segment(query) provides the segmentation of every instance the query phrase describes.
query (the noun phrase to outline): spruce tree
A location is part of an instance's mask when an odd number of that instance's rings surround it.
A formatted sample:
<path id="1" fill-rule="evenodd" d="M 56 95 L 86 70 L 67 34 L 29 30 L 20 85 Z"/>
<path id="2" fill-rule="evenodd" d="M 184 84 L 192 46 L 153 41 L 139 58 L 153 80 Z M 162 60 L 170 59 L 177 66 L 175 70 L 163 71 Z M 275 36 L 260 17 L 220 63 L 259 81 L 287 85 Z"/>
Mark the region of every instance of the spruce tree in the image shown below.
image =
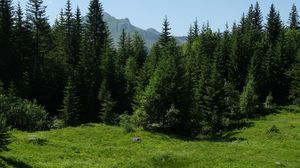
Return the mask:
<path id="1" fill-rule="evenodd" d="M 81 45 L 82 39 L 82 33 L 83 29 L 82 24 L 81 12 L 79 8 L 80 7 L 77 7 L 75 15 L 73 30 L 72 36 L 73 38 L 72 44 L 73 48 L 73 58 L 75 66 L 77 66 L 79 64 L 81 51 L 82 51 Z"/>
<path id="2" fill-rule="evenodd" d="M 50 41 L 51 43 L 50 36 L 50 26 L 48 22 L 48 18 L 46 15 L 46 6 L 43 5 L 43 0 L 30 0 L 27 4 L 27 15 L 29 22 L 31 26 L 31 30 L 33 33 L 33 39 L 34 45 L 33 49 L 34 53 L 33 66 L 34 71 L 39 71 L 44 62 L 45 57 L 47 53 L 50 49 Z"/>
<path id="3" fill-rule="evenodd" d="M 155 71 L 158 65 L 159 59 L 160 61 L 162 51 L 159 45 L 160 44 L 154 44 L 154 45 L 150 51 L 149 55 L 147 57 L 144 65 L 140 71 L 137 77 L 137 95 L 143 93 L 146 87 L 149 83 L 151 77 Z M 134 101 L 137 102 L 139 101 L 137 96 L 136 96 Z"/>
<path id="4" fill-rule="evenodd" d="M 159 64 L 155 71 L 151 77 L 149 83 L 144 91 L 137 95 L 137 108 L 134 115 L 138 117 L 138 121 L 142 121 L 140 124 L 144 126 L 144 128 L 149 129 L 164 131 L 175 133 L 188 134 L 189 132 L 190 117 L 188 108 L 189 108 L 187 89 L 185 74 L 184 70 L 182 66 L 182 60 L 180 52 L 176 46 L 176 42 L 173 40 L 167 47 L 162 54 L 162 58 L 159 62 Z"/>
<path id="5" fill-rule="evenodd" d="M 171 36 L 170 30 L 171 30 L 169 21 L 168 20 L 166 16 L 163 23 L 162 32 L 160 36 L 159 41 L 160 45 L 164 47 L 170 42 L 172 37 Z"/>
<path id="6" fill-rule="evenodd" d="M 105 123 L 108 124 L 115 124 L 116 118 L 117 118 L 117 114 L 114 110 L 117 102 L 112 99 L 112 97 L 111 93 L 109 89 L 109 86 L 106 80 L 103 80 L 102 84 L 101 85 L 98 97 L 100 101 L 101 105 L 99 118 Z"/>
<path id="7" fill-rule="evenodd" d="M 290 91 L 290 98 L 293 102 L 295 104 L 300 106 L 300 51 L 298 51 L 297 59 L 296 60 L 293 66 L 292 67 L 292 71 L 291 69 L 290 75 L 292 79 L 292 81 Z"/>
<path id="8" fill-rule="evenodd" d="M 28 22 L 30 26 L 30 30 L 32 33 L 32 46 L 31 48 L 32 52 L 30 70 L 29 74 L 28 91 L 28 97 L 31 99 L 36 99 L 40 104 L 45 105 L 51 111 L 59 107 L 52 107 L 51 103 L 53 102 L 55 96 L 53 96 L 53 101 L 50 96 L 53 86 L 49 84 L 50 83 L 46 81 L 51 78 L 50 71 L 51 68 L 46 65 L 48 65 L 46 57 L 48 57 L 53 46 L 50 26 L 48 22 L 48 18 L 46 15 L 46 6 L 43 5 L 43 0 L 29 0 L 27 4 L 27 16 Z"/>
<path id="9" fill-rule="evenodd" d="M 215 52 L 216 58 L 218 63 L 217 67 L 222 79 L 226 79 L 229 80 L 230 64 L 230 56 L 232 45 L 230 35 L 228 30 L 226 30 L 223 34 L 223 36 L 218 45 Z"/>
<path id="10" fill-rule="evenodd" d="M 131 113 L 133 109 L 132 106 L 132 101 L 136 93 L 136 88 L 137 84 L 136 80 L 138 72 L 138 69 L 137 62 L 134 57 L 133 58 L 132 56 L 127 59 L 125 69 L 124 68 L 125 88 L 126 102 L 127 108 L 126 110 L 130 113 Z"/>
<path id="11" fill-rule="evenodd" d="M 74 78 L 70 77 L 67 82 L 64 93 L 63 104 L 63 108 L 59 111 L 61 111 L 61 117 L 64 122 L 65 125 L 68 126 L 75 126 L 79 123 L 78 118 L 79 120 L 79 112 L 80 108 L 79 105 L 79 99 L 77 93 L 77 89 L 75 83 Z"/>
<path id="12" fill-rule="evenodd" d="M 98 115 L 101 121 L 102 121 L 107 124 L 115 124 L 116 119 L 118 115 L 122 112 L 124 108 L 124 104 L 120 104 L 124 102 L 125 102 L 123 95 L 123 91 L 120 87 L 117 74 L 116 75 L 115 62 L 115 53 L 112 47 L 111 41 L 107 41 L 106 45 L 105 43 L 105 48 L 102 59 L 101 70 L 102 82 L 98 92 L 98 100 L 100 104 L 99 114 Z"/>
<path id="13" fill-rule="evenodd" d="M 245 85 L 242 93 L 240 97 L 240 110 L 243 117 L 248 117 L 255 116 L 259 107 L 258 101 L 258 97 L 256 93 L 256 86 L 255 79 L 251 71 L 250 71 L 248 76 L 246 85 Z"/>
<path id="14" fill-rule="evenodd" d="M 145 42 L 142 38 L 138 33 L 135 33 L 133 36 L 132 44 L 133 50 L 133 55 L 137 63 L 137 68 L 140 69 L 142 68 L 145 62 L 147 55 L 147 50 L 145 46 Z"/>
<path id="15" fill-rule="evenodd" d="M 2 80 L 7 86 L 11 80 L 14 80 L 13 73 L 14 75 L 14 61 L 13 61 L 15 56 L 13 52 L 13 13 L 13 9 L 11 0 L 0 0 L 0 52 L 0 80 Z"/>
<path id="16" fill-rule="evenodd" d="M 130 44 L 127 44 L 132 42 L 128 41 L 128 36 L 129 36 L 125 31 L 124 29 L 123 29 L 119 39 L 118 46 L 118 50 L 117 48 L 118 53 L 116 62 L 118 70 L 120 77 L 124 72 L 124 67 L 126 63 L 127 58 L 129 57 L 129 53 L 128 52 Z"/>
<path id="17" fill-rule="evenodd" d="M 230 56 L 230 70 L 229 77 L 230 79 L 237 88 L 237 90 L 242 91 L 246 81 L 248 70 L 254 50 L 255 41 L 253 39 L 253 32 L 251 28 L 251 23 L 248 17 L 247 19 L 244 15 L 241 19 L 240 23 L 236 29 L 234 30 L 232 38 L 232 50 Z"/>
<path id="18" fill-rule="evenodd" d="M 263 27 L 262 23 L 263 21 L 261 10 L 258 2 L 256 2 L 253 13 L 253 18 L 251 19 L 252 23 L 252 26 L 254 30 L 259 32 L 262 31 Z"/>
<path id="19" fill-rule="evenodd" d="M 266 26 L 267 36 L 270 42 L 270 44 L 274 46 L 278 40 L 282 30 L 282 23 L 280 19 L 280 15 L 279 12 L 276 11 L 274 4 L 272 4 L 270 8 L 270 10 L 267 18 L 267 22 Z"/>
<path id="20" fill-rule="evenodd" d="M 91 0 L 89 6 L 89 11 L 88 9 L 87 19 L 84 28 L 82 47 L 82 54 L 80 62 L 80 71 L 82 78 L 80 90 L 80 97 L 82 97 L 82 101 L 83 109 L 86 109 L 85 114 L 82 118 L 83 122 L 99 121 L 97 119 L 98 113 L 100 109 L 100 104 L 98 98 L 98 92 L 102 82 L 101 69 L 101 63 L 103 54 L 105 49 L 105 45 L 108 39 L 109 33 L 106 24 L 103 20 L 103 11 L 102 4 L 97 0 Z"/>
<path id="21" fill-rule="evenodd" d="M 296 5 L 294 3 L 293 5 L 291 11 L 289 15 L 289 25 L 290 23 L 289 28 L 292 29 L 299 29 L 300 27 L 299 17 Z"/>
<path id="22" fill-rule="evenodd" d="M 102 4 L 98 1 L 100 0 L 91 0 L 89 6 L 89 10 L 87 15 L 86 26 L 85 24 L 86 30 L 86 36 L 87 36 L 91 51 L 94 56 L 96 60 L 94 61 L 98 61 L 101 57 L 101 53 L 103 50 L 104 44 L 107 39 L 108 35 L 107 32 L 107 28 L 106 24 L 103 19 L 103 11 Z"/>
<path id="23" fill-rule="evenodd" d="M 64 37 L 65 49 L 65 54 L 67 58 L 66 58 L 68 65 L 70 69 L 70 72 L 76 65 L 75 56 L 73 55 L 74 51 L 73 50 L 75 49 L 72 44 L 75 37 L 73 35 L 74 19 L 73 17 L 71 4 L 70 0 L 67 0 L 67 1 L 64 14 L 65 21 L 64 22 L 64 29 L 65 33 Z"/>
<path id="24" fill-rule="evenodd" d="M 249 68 L 249 69 L 253 74 L 254 79 L 255 77 L 256 83 L 256 89 L 261 102 L 263 102 L 269 91 L 266 86 L 267 82 L 266 76 L 267 70 L 265 63 L 267 60 L 266 54 L 267 52 L 267 45 L 265 41 L 264 40 L 261 42 L 256 44 L 255 48 L 254 53 L 251 59 L 251 64 Z"/>
<path id="25" fill-rule="evenodd" d="M 32 55 L 33 53 L 31 47 L 33 46 L 32 43 L 32 34 L 30 30 L 28 22 L 24 18 L 22 10 L 20 4 L 18 4 L 14 19 L 15 20 L 14 29 L 14 41 L 15 55 L 17 56 L 14 62 L 19 66 L 15 67 L 15 70 L 14 70 L 16 77 L 15 83 L 23 96 L 27 96 L 26 89 L 28 81 L 28 77 L 26 75 L 30 72 L 32 59 Z"/>

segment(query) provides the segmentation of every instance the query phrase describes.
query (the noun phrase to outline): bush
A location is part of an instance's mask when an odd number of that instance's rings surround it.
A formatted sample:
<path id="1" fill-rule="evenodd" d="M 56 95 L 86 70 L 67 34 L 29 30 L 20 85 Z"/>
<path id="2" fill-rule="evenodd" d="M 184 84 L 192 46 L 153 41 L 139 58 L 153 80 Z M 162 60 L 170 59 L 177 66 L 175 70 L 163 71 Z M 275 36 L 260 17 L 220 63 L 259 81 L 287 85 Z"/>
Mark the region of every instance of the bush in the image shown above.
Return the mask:
<path id="1" fill-rule="evenodd" d="M 34 135 L 30 137 L 29 137 L 27 142 L 32 144 L 39 145 L 43 146 L 44 145 L 48 142 L 48 140 L 40 137 L 38 137 Z"/>
<path id="2" fill-rule="evenodd" d="M 124 114 L 120 116 L 120 126 L 123 127 L 123 128 L 126 133 L 130 133 L 135 131 L 134 129 L 134 125 L 131 120 L 131 117 L 129 115 L 125 114 Z"/>
<path id="3" fill-rule="evenodd" d="M 267 131 L 268 134 L 275 133 L 276 133 L 276 134 L 280 132 L 280 130 L 278 129 L 276 125 L 274 125 L 269 129 Z"/>
<path id="4" fill-rule="evenodd" d="M 26 100 L 21 99 L 14 96 L 8 95 L 10 96 L 6 96 L 2 94 L 1 96 L 0 94 L 0 112 L 4 114 L 4 115 L 7 120 L 7 124 L 12 127 L 24 131 L 36 131 L 43 130 L 48 128 L 48 120 L 47 122 L 48 115 L 44 108 L 41 106 L 37 105 L 37 103 Z"/>
<path id="5" fill-rule="evenodd" d="M 179 158 L 175 155 L 171 153 L 167 152 L 161 152 L 163 153 L 158 153 L 150 159 L 154 167 L 162 167 L 169 168 L 167 167 L 173 168 L 180 167 L 184 167 L 182 162 L 180 160 L 184 159 L 183 158 Z"/>
<path id="6" fill-rule="evenodd" d="M 273 112 L 275 110 L 276 106 L 274 102 L 274 100 L 272 94 L 273 93 L 269 93 L 269 95 L 268 95 L 264 104 L 264 107 L 267 112 Z"/>
<path id="7" fill-rule="evenodd" d="M 0 152 L 2 151 L 6 151 L 8 150 L 7 146 L 10 142 L 10 136 L 8 132 L 8 128 L 6 124 L 6 119 L 2 116 L 4 115 L 0 114 Z"/>
<path id="8" fill-rule="evenodd" d="M 61 129 L 66 127 L 66 126 L 65 122 L 61 119 L 54 118 L 54 121 L 53 119 L 52 123 L 50 127 L 53 129 Z"/>

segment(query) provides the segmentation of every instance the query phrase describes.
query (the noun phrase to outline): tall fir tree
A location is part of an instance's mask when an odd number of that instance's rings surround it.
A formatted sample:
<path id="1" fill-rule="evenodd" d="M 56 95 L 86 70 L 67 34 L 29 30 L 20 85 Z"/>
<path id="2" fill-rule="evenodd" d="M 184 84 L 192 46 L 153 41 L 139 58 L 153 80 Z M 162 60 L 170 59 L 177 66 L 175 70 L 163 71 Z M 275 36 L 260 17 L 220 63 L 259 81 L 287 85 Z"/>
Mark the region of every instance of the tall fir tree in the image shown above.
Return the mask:
<path id="1" fill-rule="evenodd" d="M 137 95 L 138 99 L 137 108 L 134 115 L 138 119 L 139 123 L 147 129 L 152 129 L 162 131 L 167 131 L 175 133 L 188 134 L 189 132 L 190 117 L 188 108 L 189 108 L 188 102 L 187 88 L 184 69 L 182 65 L 182 58 L 181 54 L 177 48 L 175 40 L 174 40 L 168 44 L 163 52 L 162 58 L 159 62 L 159 64 L 155 71 L 151 77 L 149 83 L 146 87 L 144 91 Z"/>
<path id="2" fill-rule="evenodd" d="M 33 51 L 32 53 L 31 47 L 33 46 L 32 39 L 32 32 L 30 31 L 30 27 L 28 21 L 24 18 L 22 10 L 20 4 L 18 4 L 14 19 L 15 20 L 14 31 L 14 37 L 15 53 L 18 57 L 17 62 L 19 68 L 16 69 L 17 77 L 18 80 L 14 82 L 16 82 L 17 86 L 22 93 L 21 95 L 25 96 L 26 98 L 27 94 L 25 90 L 26 90 L 28 82 L 28 76 L 27 76 L 30 71 L 31 67 L 32 57 Z"/>
<path id="3" fill-rule="evenodd" d="M 83 32 L 82 19 L 81 12 L 79 8 L 80 7 L 77 7 L 75 15 L 73 30 L 72 35 L 73 39 L 72 43 L 73 49 L 72 47 L 73 51 L 72 53 L 74 62 L 74 66 L 78 66 L 80 60 L 80 56 L 82 51 L 81 45 L 82 39 L 82 30 Z"/>
<path id="4" fill-rule="evenodd" d="M 74 20 L 72 11 L 71 2 L 70 0 L 67 0 L 66 6 L 64 11 L 64 20 L 65 18 L 64 25 L 64 33 L 65 54 L 67 58 L 66 59 L 70 72 L 74 68 L 76 64 L 75 62 L 75 58 L 73 54 L 74 52 L 74 48 L 72 44 L 73 42 L 74 37 L 73 34 Z"/>
<path id="5" fill-rule="evenodd" d="M 127 106 L 126 110 L 129 114 L 130 113 L 133 111 L 132 104 L 133 103 L 132 101 L 136 93 L 136 89 L 137 83 L 136 81 L 138 72 L 138 67 L 136 59 L 133 57 L 131 56 L 127 59 L 126 64 L 124 71 L 124 75 L 125 83 L 124 82 L 125 88 L 126 102 Z"/>
<path id="6" fill-rule="evenodd" d="M 291 11 L 289 15 L 289 28 L 292 29 L 299 29 L 300 27 L 299 17 L 296 5 L 294 3 L 293 5 Z"/>
<path id="7" fill-rule="evenodd" d="M 51 76 L 47 71 L 51 69 L 47 65 L 46 61 L 47 61 L 49 53 L 53 48 L 50 26 L 48 22 L 48 18 L 46 15 L 46 7 L 43 3 L 43 0 L 29 0 L 27 4 L 27 18 L 29 23 L 33 38 L 32 43 L 32 56 L 31 69 L 29 75 L 29 96 L 27 96 L 31 99 L 36 99 L 41 105 L 46 105 L 47 109 L 51 111 L 55 111 L 57 107 L 53 108 L 50 102 L 54 102 L 51 99 L 55 97 L 50 96 L 51 91 L 52 87 L 47 81 Z"/>
<path id="8" fill-rule="evenodd" d="M 0 80 L 2 80 L 6 86 L 7 85 L 8 85 L 11 80 L 14 80 L 14 75 L 13 77 L 14 71 L 14 64 L 15 55 L 13 52 L 13 12 L 12 1 L 10 0 L 1 0 L 0 3 L 0 54 L 1 52 L 0 59 Z"/>
<path id="9" fill-rule="evenodd" d="M 91 51 L 94 56 L 96 60 L 94 61 L 98 61 L 101 57 L 101 53 L 103 50 L 104 44 L 107 39 L 108 35 L 107 32 L 107 28 L 106 24 L 103 19 L 103 14 L 104 14 L 103 10 L 102 5 L 99 1 L 100 0 L 91 0 L 89 6 L 89 11 L 87 15 L 86 26 L 85 24 L 86 30 L 86 34 L 90 47 Z"/>
<path id="10" fill-rule="evenodd" d="M 169 21 L 168 20 L 166 16 L 163 23 L 162 32 L 160 36 L 159 41 L 159 42 L 161 46 L 165 47 L 170 42 L 172 37 L 171 36 L 170 30 L 171 30 Z"/>
<path id="11" fill-rule="evenodd" d="M 256 31 L 262 31 L 263 27 L 262 23 L 263 21 L 261 10 L 258 2 L 256 2 L 253 13 L 253 18 L 251 20 L 253 29 Z"/>
<path id="12" fill-rule="evenodd" d="M 145 46 L 145 42 L 141 36 L 137 33 L 136 32 L 133 36 L 132 43 L 133 56 L 135 59 L 137 64 L 137 68 L 140 69 L 142 68 L 145 62 L 147 55 L 147 50 Z"/>
<path id="13" fill-rule="evenodd" d="M 111 42 L 108 41 L 105 45 L 105 50 L 103 54 L 101 67 L 102 77 L 103 80 L 99 89 L 98 95 L 98 99 L 100 103 L 100 111 L 99 109 L 100 114 L 98 115 L 103 122 L 109 124 L 113 124 L 113 123 L 118 115 L 118 112 L 124 107 L 120 107 L 120 109 L 118 109 L 118 105 L 119 105 L 123 98 L 123 97 L 119 95 L 122 94 L 122 90 L 118 87 L 120 86 L 117 80 L 118 79 L 116 75 L 115 64 L 114 50 L 113 50 Z"/>
<path id="14" fill-rule="evenodd" d="M 34 54 L 34 58 L 33 67 L 34 71 L 36 71 L 40 70 L 41 66 L 43 65 L 46 54 L 49 52 L 51 46 L 50 41 L 51 43 L 50 32 L 50 26 L 48 22 L 48 18 L 46 15 L 46 6 L 43 5 L 43 0 L 30 0 L 27 4 L 27 15 L 29 22 L 31 26 L 31 31 L 33 32 L 33 36 L 34 48 L 33 47 Z"/>
<path id="15" fill-rule="evenodd" d="M 267 22 L 266 26 L 267 36 L 269 40 L 271 45 L 275 46 L 280 36 L 282 29 L 282 23 L 280 19 L 280 15 L 279 12 L 276 11 L 274 4 L 272 4 L 270 8 L 270 10 L 267 18 Z"/>
<path id="16" fill-rule="evenodd" d="M 298 52 L 296 60 L 289 74 L 291 75 L 292 81 L 290 91 L 290 98 L 293 102 L 295 104 L 299 106 L 300 106 L 300 50 L 298 50 Z"/>
<path id="17" fill-rule="evenodd" d="M 109 34 L 106 24 L 103 19 L 103 11 L 102 4 L 97 0 L 90 1 L 88 13 L 86 22 L 84 26 L 82 53 L 80 64 L 80 71 L 82 78 L 80 90 L 80 95 L 82 103 L 83 109 L 85 109 L 85 114 L 81 116 L 81 120 L 84 122 L 98 121 L 98 113 L 100 109 L 100 104 L 98 98 L 98 92 L 101 85 L 102 78 L 101 75 L 101 62 L 102 58 L 105 48 L 105 43 L 107 42 Z"/>

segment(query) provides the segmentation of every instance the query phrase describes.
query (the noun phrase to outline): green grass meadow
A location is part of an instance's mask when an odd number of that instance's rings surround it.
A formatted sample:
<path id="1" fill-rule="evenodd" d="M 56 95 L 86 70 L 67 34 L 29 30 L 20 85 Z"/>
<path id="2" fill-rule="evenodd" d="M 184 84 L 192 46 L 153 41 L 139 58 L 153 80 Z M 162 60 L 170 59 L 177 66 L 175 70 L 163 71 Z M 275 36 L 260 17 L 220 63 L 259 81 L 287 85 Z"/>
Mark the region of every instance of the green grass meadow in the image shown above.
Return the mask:
<path id="1" fill-rule="evenodd" d="M 0 163 L 0 167 L 39 168 L 117 168 L 121 167 L 130 168 L 159 168 L 163 167 L 170 168 L 204 168 L 208 167 L 233 168 L 256 168 L 260 167 L 265 168 L 283 167 L 300 168 L 300 108 L 293 106 L 284 106 L 276 113 L 262 118 L 249 121 L 251 126 L 237 131 L 233 136 L 231 140 L 218 141 L 198 140 L 186 140 L 162 134 L 139 131 L 127 134 L 122 128 L 97 124 L 92 124 L 74 128 L 68 128 L 43 132 L 29 133 L 17 131 L 12 131 L 12 137 L 13 143 L 9 145 L 10 151 L 1 153 Z M 142 139 L 140 142 L 133 142 L 132 137 L 138 137 Z M 275 125 L 278 130 L 267 132 Z"/>

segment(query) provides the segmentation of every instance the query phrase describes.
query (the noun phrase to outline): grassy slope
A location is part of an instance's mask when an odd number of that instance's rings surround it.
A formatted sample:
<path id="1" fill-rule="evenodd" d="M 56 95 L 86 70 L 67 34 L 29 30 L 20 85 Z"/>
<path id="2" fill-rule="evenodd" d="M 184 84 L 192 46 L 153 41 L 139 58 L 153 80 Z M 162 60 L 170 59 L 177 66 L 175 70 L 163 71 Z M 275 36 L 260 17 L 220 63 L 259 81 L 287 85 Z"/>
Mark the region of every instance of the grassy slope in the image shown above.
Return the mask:
<path id="1" fill-rule="evenodd" d="M 13 132 L 14 142 L 10 145 L 11 151 L 3 153 L 1 157 L 3 162 L 9 167 L 32 167 L 41 168 L 45 167 L 58 168 L 62 167 L 79 168 L 86 167 L 90 168 L 109 167 L 135 167 L 139 168 L 146 167 L 194 167 L 198 168 L 205 167 L 220 167 L 225 168 L 244 167 L 300 167 L 300 109 L 292 106 L 281 110 L 280 113 L 268 116 L 260 120 L 253 121 L 253 126 L 242 130 L 234 136 L 240 140 L 225 142 L 199 141 L 186 141 L 159 134 L 156 134 L 140 131 L 130 134 L 125 134 L 121 128 L 102 125 L 94 125 L 43 132 L 33 133 Z M 280 129 L 280 134 L 267 134 L 266 131 L 274 125 Z M 41 141 L 41 145 L 29 143 L 33 136 L 46 142 Z M 131 137 L 138 137 L 142 138 L 142 142 L 132 142 Z"/>

